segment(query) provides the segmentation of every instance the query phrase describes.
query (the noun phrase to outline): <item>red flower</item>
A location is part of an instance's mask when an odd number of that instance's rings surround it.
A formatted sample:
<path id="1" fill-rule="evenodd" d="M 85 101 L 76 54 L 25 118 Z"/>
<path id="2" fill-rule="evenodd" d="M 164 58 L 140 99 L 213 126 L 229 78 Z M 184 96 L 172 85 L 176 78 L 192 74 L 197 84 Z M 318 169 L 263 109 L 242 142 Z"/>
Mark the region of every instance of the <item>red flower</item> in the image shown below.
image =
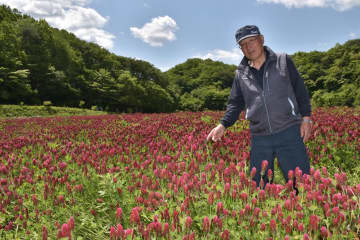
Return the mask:
<path id="1" fill-rule="evenodd" d="M 298 167 L 296 167 L 295 171 L 295 175 L 298 180 L 301 178 L 302 174 L 302 170 Z"/>
<path id="2" fill-rule="evenodd" d="M 67 165 L 65 162 L 60 162 L 58 165 L 61 171 L 64 171 L 66 169 Z"/>
<path id="3" fill-rule="evenodd" d="M 303 223 L 300 223 L 298 226 L 298 230 L 299 232 L 303 232 L 304 231 L 304 227 Z"/>
<path id="4" fill-rule="evenodd" d="M 65 223 L 62 225 L 61 232 L 62 237 L 67 237 L 71 238 L 71 230 L 70 226 L 66 223 Z"/>
<path id="5" fill-rule="evenodd" d="M 218 202 L 217 207 L 217 214 L 220 215 L 223 211 L 224 210 L 222 202 Z"/>
<path id="6" fill-rule="evenodd" d="M 255 198 L 252 198 L 251 202 L 253 205 L 254 207 L 256 205 L 257 201 L 258 200 L 254 197 Z"/>
<path id="7" fill-rule="evenodd" d="M 117 229 L 116 233 L 117 237 L 118 237 L 121 238 L 119 237 L 123 238 L 125 234 L 125 232 L 121 224 L 117 224 Z"/>
<path id="8" fill-rule="evenodd" d="M 245 202 L 247 201 L 248 196 L 246 192 L 242 192 L 240 195 L 241 199 Z"/>
<path id="9" fill-rule="evenodd" d="M 310 240 L 310 238 L 308 234 L 306 233 L 304 233 L 303 238 L 303 240 Z"/>
<path id="10" fill-rule="evenodd" d="M 132 209 L 130 216 L 130 223 L 134 223 L 132 224 L 136 223 L 139 224 L 140 222 L 140 218 L 138 210 L 138 208 L 136 207 Z"/>
<path id="11" fill-rule="evenodd" d="M 251 170 L 250 176 L 252 177 L 250 178 L 254 178 L 255 175 L 257 170 L 256 169 L 254 166 Z"/>
<path id="12" fill-rule="evenodd" d="M 265 223 L 261 223 L 260 228 L 262 231 L 265 231 L 266 227 Z"/>
<path id="13" fill-rule="evenodd" d="M 167 236 L 169 233 L 169 225 L 166 221 L 166 223 L 164 223 L 163 236 Z"/>
<path id="14" fill-rule="evenodd" d="M 314 172 L 314 175 L 313 176 L 316 181 L 320 181 L 321 177 L 320 172 L 318 169 Z"/>
<path id="15" fill-rule="evenodd" d="M 186 228 L 191 228 L 192 224 L 192 220 L 190 216 L 187 216 L 186 219 L 185 224 Z"/>
<path id="16" fill-rule="evenodd" d="M 209 232 L 210 230 L 210 222 L 208 217 L 206 215 L 203 220 L 203 231 L 205 232 Z"/>
<path id="17" fill-rule="evenodd" d="M 117 237 L 117 233 L 114 226 L 111 226 L 110 229 L 110 239 L 116 239 Z"/>
<path id="18" fill-rule="evenodd" d="M 332 211 L 335 215 L 338 215 L 340 211 L 339 209 L 340 208 L 336 206 L 336 207 L 333 208 Z"/>
<path id="19" fill-rule="evenodd" d="M 176 208 L 173 212 L 173 221 L 174 223 L 178 223 L 179 221 L 179 214 L 176 210 Z"/>
<path id="20" fill-rule="evenodd" d="M 237 195 L 237 190 L 235 189 L 233 189 L 232 194 L 232 198 L 235 199 Z"/>
<path id="21" fill-rule="evenodd" d="M 273 174 L 272 170 L 270 169 L 268 169 L 267 173 L 269 181 L 270 182 L 271 182 Z"/>
<path id="22" fill-rule="evenodd" d="M 325 177 L 329 176 L 328 175 L 327 168 L 326 167 L 322 167 L 322 172 Z"/>
<path id="23" fill-rule="evenodd" d="M 35 206 L 38 204 L 38 200 L 35 194 L 32 194 L 32 200 Z"/>
<path id="24" fill-rule="evenodd" d="M 246 204 L 245 207 L 245 213 L 249 213 L 251 210 L 251 206 L 248 204 Z"/>
<path id="25" fill-rule="evenodd" d="M 270 227 L 271 231 L 276 231 L 276 220 L 275 219 L 271 219 L 270 223 Z"/>
<path id="26" fill-rule="evenodd" d="M 253 212 L 253 216 L 258 217 L 260 212 L 260 208 L 256 207 Z"/>
<path id="27" fill-rule="evenodd" d="M 163 220 L 169 221 L 170 220 L 170 216 L 168 208 L 166 208 L 161 214 Z"/>
<path id="28" fill-rule="evenodd" d="M 321 235 L 323 238 L 327 238 L 329 235 L 329 233 L 326 227 L 324 226 L 322 226 L 320 230 Z"/>
<path id="29" fill-rule="evenodd" d="M 133 237 L 133 229 L 127 229 L 126 228 L 125 233 L 124 239 L 127 239 L 128 236 L 132 235 L 132 239 Z"/>
<path id="30" fill-rule="evenodd" d="M 120 221 L 122 217 L 122 208 L 118 207 L 120 208 L 117 208 L 116 213 L 116 217 L 117 221 Z"/>
<path id="31" fill-rule="evenodd" d="M 222 234 L 221 237 L 222 240 L 229 240 L 230 236 L 230 234 L 229 230 L 225 229 Z"/>
<path id="32" fill-rule="evenodd" d="M 74 223 L 75 225 L 74 218 L 75 217 L 71 216 L 68 222 L 68 225 L 71 230 L 75 229 L 74 228 Z"/>
<path id="33" fill-rule="evenodd" d="M 211 205 L 213 204 L 214 198 L 214 192 L 210 192 L 208 196 L 208 204 Z"/>
<path id="34" fill-rule="evenodd" d="M 77 185 L 74 186 L 74 187 L 76 191 L 81 192 L 83 191 L 83 185 L 81 184 Z"/>
<path id="35" fill-rule="evenodd" d="M 230 183 L 226 182 L 228 183 L 225 183 L 225 192 L 227 195 L 230 191 Z"/>
<path id="36" fill-rule="evenodd" d="M 63 195 L 59 195 L 58 197 L 58 201 L 59 203 L 63 203 L 65 199 Z"/>
<path id="37" fill-rule="evenodd" d="M 268 166 L 268 161 L 267 160 L 263 160 L 262 162 L 261 169 L 261 175 L 264 175 L 266 170 Z"/>
<path id="38" fill-rule="evenodd" d="M 313 214 L 310 216 L 310 220 L 309 225 L 310 230 L 314 231 L 318 228 L 319 218 L 319 217 Z"/>
<path id="39" fill-rule="evenodd" d="M 294 176 L 294 171 L 293 170 L 289 170 L 288 173 L 288 178 L 291 180 L 293 180 Z"/>
<path id="40" fill-rule="evenodd" d="M 94 216 L 98 215 L 97 214 L 96 210 L 92 209 L 91 208 L 90 213 Z"/>
<path id="41" fill-rule="evenodd" d="M 259 192 L 259 199 L 260 201 L 264 201 L 266 199 L 265 192 L 262 188 Z"/>
<path id="42" fill-rule="evenodd" d="M 42 240 L 47 240 L 48 238 L 48 231 L 46 227 L 44 225 L 42 228 Z"/>
<path id="43" fill-rule="evenodd" d="M 292 209 L 292 207 L 291 200 L 287 199 L 286 200 L 284 204 L 284 206 L 287 210 L 291 211 Z"/>

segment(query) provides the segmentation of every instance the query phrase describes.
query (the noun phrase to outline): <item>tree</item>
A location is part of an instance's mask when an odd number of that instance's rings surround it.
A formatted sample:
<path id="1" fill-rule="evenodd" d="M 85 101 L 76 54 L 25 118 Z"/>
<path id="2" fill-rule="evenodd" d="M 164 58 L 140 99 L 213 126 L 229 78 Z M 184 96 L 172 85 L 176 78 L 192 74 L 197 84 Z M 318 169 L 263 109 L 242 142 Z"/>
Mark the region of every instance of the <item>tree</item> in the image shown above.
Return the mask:
<path id="1" fill-rule="evenodd" d="M 3 13 L 10 11 L 2 6 L 1 5 L 0 10 L 2 20 L 0 23 L 0 99 L 2 103 L 14 104 L 29 100 L 34 96 L 35 92 L 31 89 L 29 77 L 30 70 L 23 66 L 24 53 L 21 50 L 21 40 L 17 37 L 18 30 L 17 26 L 8 21 L 12 19 L 16 19 L 15 15 L 7 14 Z"/>
<path id="2" fill-rule="evenodd" d="M 232 65 L 228 65 L 221 62 L 208 59 L 204 60 L 195 58 L 187 60 L 185 63 L 177 65 L 165 73 L 169 79 L 171 92 L 175 93 L 175 99 L 179 102 L 178 107 L 183 110 L 189 110 L 196 111 L 205 109 L 222 110 L 225 108 L 226 103 L 234 77 L 236 66 Z"/>
<path id="3" fill-rule="evenodd" d="M 31 98 L 34 94 L 31 88 L 30 83 L 28 79 L 29 71 L 28 69 L 18 70 L 10 73 L 9 69 L 0 66 L 0 98 L 1 102 L 11 104 L 15 103 L 19 104 L 22 101 L 26 99 Z"/>
<path id="4" fill-rule="evenodd" d="M 175 110 L 174 105 L 174 100 L 170 94 L 163 88 L 159 85 L 154 82 L 150 81 L 145 84 L 145 93 L 143 101 L 144 111 L 147 112 L 170 112 Z"/>
<path id="5" fill-rule="evenodd" d="M 41 84 L 38 88 L 39 90 L 39 96 L 42 101 L 51 101 L 54 105 L 67 106 L 77 106 L 80 100 L 80 94 L 78 90 L 73 88 L 70 84 L 69 80 L 67 77 L 65 72 L 57 70 L 54 66 L 50 66 L 46 75 L 46 83 Z"/>
<path id="6" fill-rule="evenodd" d="M 35 20 L 28 18 L 18 21 L 19 28 L 19 34 L 21 38 L 21 47 L 26 55 L 23 64 L 25 68 L 29 69 L 30 72 L 29 77 L 31 84 L 32 89 L 38 91 L 40 96 L 37 102 L 39 103 L 48 99 L 40 99 L 47 94 L 41 90 L 44 89 L 39 86 L 48 84 L 47 81 L 47 76 L 48 70 L 50 66 L 51 60 L 50 50 L 51 32 L 49 25 L 43 20 L 36 22 Z"/>

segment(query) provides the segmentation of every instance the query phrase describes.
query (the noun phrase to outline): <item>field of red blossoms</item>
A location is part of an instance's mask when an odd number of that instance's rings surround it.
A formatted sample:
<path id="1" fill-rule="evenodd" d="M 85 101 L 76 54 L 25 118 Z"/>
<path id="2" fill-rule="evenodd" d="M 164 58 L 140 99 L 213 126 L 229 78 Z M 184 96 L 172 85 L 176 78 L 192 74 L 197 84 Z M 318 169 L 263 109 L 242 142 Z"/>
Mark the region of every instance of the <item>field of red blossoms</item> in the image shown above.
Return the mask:
<path id="1" fill-rule="evenodd" d="M 289 173 L 291 181 L 296 180 L 300 192 L 297 196 L 291 187 L 293 182 L 285 183 L 278 169 L 272 175 L 275 181 L 258 190 L 250 179 L 254 170 L 249 169 L 249 136 L 248 123 L 242 118 L 227 131 L 222 141 L 215 143 L 206 142 L 206 136 L 222 116 L 223 112 L 182 112 L 170 114 L 130 114 L 95 116 L 10 119 L 0 119 L 0 239 L 200 239 L 359 239 L 360 231 L 360 153 L 360 110 L 351 108 L 319 108 L 314 111 L 313 118 L 315 122 L 313 136 L 307 144 L 312 166 L 310 175 L 303 175 L 299 169 Z"/>

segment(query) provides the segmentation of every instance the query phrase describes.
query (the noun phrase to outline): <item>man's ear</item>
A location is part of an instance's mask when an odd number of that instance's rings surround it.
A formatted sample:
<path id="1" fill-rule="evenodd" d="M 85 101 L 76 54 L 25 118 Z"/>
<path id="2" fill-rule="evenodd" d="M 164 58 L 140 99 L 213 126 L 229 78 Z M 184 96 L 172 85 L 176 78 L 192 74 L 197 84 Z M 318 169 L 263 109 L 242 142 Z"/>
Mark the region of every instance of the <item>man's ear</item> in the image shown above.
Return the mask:
<path id="1" fill-rule="evenodd" d="M 261 44 L 263 45 L 264 43 L 264 36 L 262 35 L 259 36 Z"/>

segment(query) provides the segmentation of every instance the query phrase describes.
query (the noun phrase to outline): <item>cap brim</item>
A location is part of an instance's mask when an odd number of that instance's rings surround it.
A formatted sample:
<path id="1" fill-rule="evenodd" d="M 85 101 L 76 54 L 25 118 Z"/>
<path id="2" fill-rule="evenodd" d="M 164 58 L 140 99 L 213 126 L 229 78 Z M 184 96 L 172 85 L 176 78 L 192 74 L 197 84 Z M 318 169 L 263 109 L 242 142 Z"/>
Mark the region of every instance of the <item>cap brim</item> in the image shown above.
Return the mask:
<path id="1" fill-rule="evenodd" d="M 236 42 L 238 43 L 243 40 L 247 38 L 260 35 L 261 34 L 253 34 L 245 36 L 241 38 Z"/>

